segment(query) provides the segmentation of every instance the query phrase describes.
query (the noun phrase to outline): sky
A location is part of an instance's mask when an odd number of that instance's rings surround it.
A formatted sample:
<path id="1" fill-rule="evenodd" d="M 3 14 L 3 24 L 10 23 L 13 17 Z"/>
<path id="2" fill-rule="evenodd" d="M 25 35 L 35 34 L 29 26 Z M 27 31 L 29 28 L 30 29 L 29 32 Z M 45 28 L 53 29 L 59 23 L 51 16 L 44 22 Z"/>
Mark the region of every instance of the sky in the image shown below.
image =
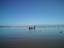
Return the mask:
<path id="1" fill-rule="evenodd" d="M 64 0 L 0 0 L 0 8 L 1 6 L 0 11 L 0 25 L 32 25 L 45 24 L 64 24 Z"/>

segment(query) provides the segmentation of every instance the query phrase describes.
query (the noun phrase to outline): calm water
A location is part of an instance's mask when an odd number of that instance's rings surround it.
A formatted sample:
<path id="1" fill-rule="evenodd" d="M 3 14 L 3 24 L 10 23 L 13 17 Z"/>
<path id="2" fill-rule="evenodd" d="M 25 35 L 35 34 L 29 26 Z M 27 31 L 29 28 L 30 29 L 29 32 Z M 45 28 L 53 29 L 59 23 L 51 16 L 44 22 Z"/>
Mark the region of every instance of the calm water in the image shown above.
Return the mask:
<path id="1" fill-rule="evenodd" d="M 60 29 L 56 28 L 36 28 L 36 30 L 31 30 L 29 31 L 28 29 L 14 28 L 0 28 L 0 41 L 1 47 L 6 48 L 64 48 L 64 28 L 58 28 Z"/>

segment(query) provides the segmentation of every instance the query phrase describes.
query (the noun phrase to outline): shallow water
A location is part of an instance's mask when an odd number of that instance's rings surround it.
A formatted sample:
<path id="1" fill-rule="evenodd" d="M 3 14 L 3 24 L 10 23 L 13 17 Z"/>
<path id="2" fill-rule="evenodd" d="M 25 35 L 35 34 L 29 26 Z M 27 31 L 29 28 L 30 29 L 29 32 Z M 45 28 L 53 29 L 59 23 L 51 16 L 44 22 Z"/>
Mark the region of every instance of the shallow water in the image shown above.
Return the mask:
<path id="1" fill-rule="evenodd" d="M 64 28 L 61 29 L 56 29 L 56 28 L 41 28 L 39 29 L 38 28 L 36 30 L 21 29 L 21 28 L 0 28 L 0 41 L 1 43 L 0 44 L 2 45 L 1 47 L 3 47 L 3 48 L 64 48 Z M 62 32 L 61 31 L 62 31 Z M 60 32 L 61 32 L 61 33 Z"/>

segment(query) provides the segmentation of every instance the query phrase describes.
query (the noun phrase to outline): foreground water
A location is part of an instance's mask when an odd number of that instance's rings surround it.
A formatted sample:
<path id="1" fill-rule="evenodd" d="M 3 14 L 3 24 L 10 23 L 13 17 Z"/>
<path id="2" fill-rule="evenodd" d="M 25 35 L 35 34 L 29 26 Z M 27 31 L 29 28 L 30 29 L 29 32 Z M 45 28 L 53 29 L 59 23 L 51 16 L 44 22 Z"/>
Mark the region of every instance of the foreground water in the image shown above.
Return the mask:
<path id="1" fill-rule="evenodd" d="M 32 30 L 17 28 L 0 28 L 0 43 L 2 48 L 64 48 L 64 28 L 59 29 L 53 28 L 42 28 L 38 29 L 38 27 L 36 30 Z"/>

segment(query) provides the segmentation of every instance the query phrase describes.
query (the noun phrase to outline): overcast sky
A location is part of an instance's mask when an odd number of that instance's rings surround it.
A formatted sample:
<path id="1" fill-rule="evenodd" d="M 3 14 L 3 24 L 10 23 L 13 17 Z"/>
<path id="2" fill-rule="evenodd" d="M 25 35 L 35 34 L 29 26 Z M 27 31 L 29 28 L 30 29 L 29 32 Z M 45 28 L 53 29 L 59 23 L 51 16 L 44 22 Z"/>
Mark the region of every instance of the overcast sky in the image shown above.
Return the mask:
<path id="1" fill-rule="evenodd" d="M 34 24 L 32 25 L 41 24 L 64 24 L 64 0 L 0 0 L 1 3 L 0 4 L 1 5 L 0 12 L 1 12 L 0 17 L 0 25 L 27 25 Z"/>

